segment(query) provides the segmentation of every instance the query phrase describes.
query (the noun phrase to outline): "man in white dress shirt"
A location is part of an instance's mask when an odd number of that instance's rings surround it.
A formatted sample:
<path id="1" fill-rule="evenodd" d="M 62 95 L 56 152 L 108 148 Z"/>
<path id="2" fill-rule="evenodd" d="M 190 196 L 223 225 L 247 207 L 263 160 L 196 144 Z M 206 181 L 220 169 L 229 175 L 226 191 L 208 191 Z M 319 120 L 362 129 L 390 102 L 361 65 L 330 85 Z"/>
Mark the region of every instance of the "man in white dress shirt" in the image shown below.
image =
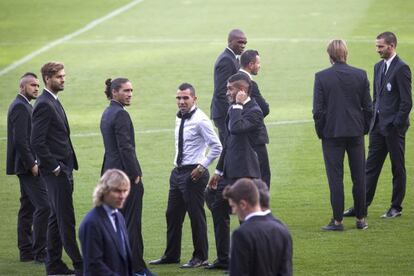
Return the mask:
<path id="1" fill-rule="evenodd" d="M 208 265 L 208 244 L 206 218 L 204 208 L 204 191 L 209 179 L 209 174 L 207 167 L 221 154 L 222 146 L 210 120 L 201 109 L 196 106 L 196 100 L 195 89 L 191 84 L 183 83 L 178 88 L 176 96 L 177 103 L 179 110 L 176 117 L 175 138 L 175 142 L 176 154 L 174 160 L 174 168 L 171 173 L 170 180 L 170 187 L 166 214 L 167 224 L 167 247 L 163 255 L 160 259 L 149 262 L 152 264 L 167 264 L 180 262 L 182 226 L 187 211 L 191 221 L 192 235 L 194 250 L 191 259 L 180 267 L 185 268 L 193 268 Z M 206 156 L 206 148 L 209 148 L 208 154 Z"/>

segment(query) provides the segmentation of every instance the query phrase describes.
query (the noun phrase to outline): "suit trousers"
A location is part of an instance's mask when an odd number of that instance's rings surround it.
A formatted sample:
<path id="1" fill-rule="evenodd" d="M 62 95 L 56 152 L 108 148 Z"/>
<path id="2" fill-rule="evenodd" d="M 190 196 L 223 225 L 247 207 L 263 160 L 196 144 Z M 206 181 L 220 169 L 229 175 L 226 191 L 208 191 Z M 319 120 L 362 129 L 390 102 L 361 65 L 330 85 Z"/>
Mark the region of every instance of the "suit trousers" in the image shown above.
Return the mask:
<path id="1" fill-rule="evenodd" d="M 216 190 L 210 189 L 211 188 L 206 189 L 206 203 L 212 214 L 214 229 L 217 257 L 218 262 L 225 264 L 229 263 L 230 232 L 230 220 L 231 208 L 227 200 L 223 198 L 223 191 L 225 187 L 234 183 L 238 179 L 230 179 L 222 178 L 219 182 Z"/>
<path id="2" fill-rule="evenodd" d="M 266 146 L 266 144 L 261 144 L 263 145 L 254 145 L 253 149 L 254 149 L 258 156 L 259 164 L 260 168 L 261 178 L 267 185 L 270 190 L 270 188 L 271 173 L 270 168 L 268 154 Z"/>
<path id="3" fill-rule="evenodd" d="M 219 139 L 222 145 L 224 145 L 224 140 L 226 133 L 227 129 L 226 131 L 225 115 L 224 117 L 214 118 L 213 120 L 214 124 L 216 127 L 218 131 Z"/>
<path id="4" fill-rule="evenodd" d="M 343 221 L 344 202 L 343 165 L 345 152 L 347 153 L 353 186 L 352 190 L 355 210 L 357 219 L 361 219 L 366 216 L 365 189 L 364 175 L 365 167 L 365 159 L 364 136 L 360 136 L 356 137 L 326 138 L 322 139 L 322 146 L 326 170 L 330 191 L 330 200 L 333 213 L 333 218 L 338 221 Z"/>
<path id="5" fill-rule="evenodd" d="M 191 172 L 197 165 L 193 166 L 184 166 L 181 168 L 174 168 L 171 173 L 170 180 L 170 187 L 168 199 L 168 205 L 166 213 L 167 229 L 167 246 L 164 255 L 167 259 L 176 260 L 180 260 L 181 250 L 182 226 L 187 211 L 191 222 L 192 237 L 194 250 L 192 256 L 201 260 L 208 260 L 208 243 L 206 217 L 204 207 L 204 191 L 209 179 L 209 173 L 207 169 L 199 180 L 195 182 L 191 180 Z"/>
<path id="6" fill-rule="evenodd" d="M 49 213 L 49 202 L 47 196 L 47 192 L 45 184 L 40 177 L 31 175 L 32 174 L 21 174 L 17 175 L 20 183 L 20 208 L 18 214 L 17 226 L 18 246 L 21 258 L 32 258 L 41 257 L 41 255 L 45 253 L 46 245 L 46 237 Z"/>
<path id="7" fill-rule="evenodd" d="M 393 186 L 391 203 L 391 207 L 401 211 L 402 209 L 402 203 L 405 196 L 406 186 L 405 150 L 405 132 L 402 133 L 394 127 L 390 130 L 387 136 L 382 135 L 379 129 L 379 123 L 375 123 L 373 128 L 369 136 L 369 144 L 368 157 L 366 163 L 366 202 L 368 207 L 372 203 L 375 193 L 377 184 L 385 159 L 389 153 L 390 157 L 392 174 L 393 175 L 392 182 Z"/>
<path id="8" fill-rule="evenodd" d="M 146 265 L 143 256 L 144 247 L 142 235 L 142 205 L 143 201 L 144 189 L 142 181 L 137 184 L 134 183 L 134 180 L 130 179 L 131 183 L 130 193 L 127 198 L 121 211 L 125 219 L 129 240 L 131 251 L 132 266 L 133 272 L 138 272 L 145 269 Z"/>
<path id="9" fill-rule="evenodd" d="M 66 265 L 61 260 L 62 258 L 62 245 L 67 254 L 71 259 L 75 269 L 81 271 L 83 270 L 83 264 L 76 238 L 75 227 L 75 220 L 72 195 L 73 193 L 73 178 L 72 173 L 61 171 L 59 175 L 50 174 L 42 175 L 43 180 L 46 184 L 47 188 L 48 197 L 50 205 L 50 212 L 47 235 L 47 253 L 46 272 L 50 272 L 57 271 Z"/>

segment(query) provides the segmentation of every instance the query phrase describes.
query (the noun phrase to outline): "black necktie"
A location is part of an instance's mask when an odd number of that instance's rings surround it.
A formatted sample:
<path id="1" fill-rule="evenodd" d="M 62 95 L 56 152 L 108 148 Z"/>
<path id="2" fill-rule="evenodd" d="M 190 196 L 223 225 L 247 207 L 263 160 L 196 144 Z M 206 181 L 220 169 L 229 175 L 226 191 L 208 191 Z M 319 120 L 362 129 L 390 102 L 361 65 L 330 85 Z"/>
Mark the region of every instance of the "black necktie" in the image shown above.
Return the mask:
<path id="1" fill-rule="evenodd" d="M 178 148 L 177 161 L 176 159 L 177 166 L 180 166 L 182 164 L 183 158 L 183 132 L 185 120 L 190 119 L 197 109 L 196 107 L 194 110 L 188 113 L 183 114 L 179 111 L 177 114 L 177 117 L 182 119 L 181 120 L 181 121 L 179 129 L 179 135 Z"/>
<path id="2" fill-rule="evenodd" d="M 382 74 L 382 83 L 385 81 L 387 69 L 387 64 L 388 63 L 384 62 Z"/>
<path id="3" fill-rule="evenodd" d="M 121 243 L 121 250 L 124 256 L 126 256 L 126 251 L 124 239 L 122 235 L 121 229 L 120 226 L 118 217 L 116 212 L 114 212 L 113 211 L 112 216 L 114 219 L 116 228 L 116 232 L 119 243 L 120 245 Z"/>

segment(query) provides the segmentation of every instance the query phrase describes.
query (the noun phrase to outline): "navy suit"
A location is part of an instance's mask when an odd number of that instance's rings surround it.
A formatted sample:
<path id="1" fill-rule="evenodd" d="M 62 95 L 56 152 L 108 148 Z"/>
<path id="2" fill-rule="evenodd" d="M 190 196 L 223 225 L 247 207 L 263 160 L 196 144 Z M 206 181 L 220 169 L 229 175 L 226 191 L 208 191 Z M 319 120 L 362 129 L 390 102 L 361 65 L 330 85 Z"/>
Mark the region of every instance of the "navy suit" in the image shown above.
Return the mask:
<path id="1" fill-rule="evenodd" d="M 236 58 L 235 54 L 227 47 L 220 55 L 217 59 L 214 66 L 214 93 L 212 98 L 211 107 L 210 113 L 215 125 L 218 129 L 220 142 L 223 144 L 226 130 L 225 119 L 229 106 L 226 95 L 227 91 L 227 81 L 229 77 L 237 73 L 240 67 L 239 62 Z"/>
<path id="2" fill-rule="evenodd" d="M 35 155 L 30 143 L 32 110 L 32 106 L 22 95 L 18 94 L 16 98 L 11 104 L 8 111 L 7 155 L 6 170 L 7 174 L 12 175 L 17 175 L 20 183 L 20 206 L 17 223 L 18 245 L 21 260 L 27 259 L 40 258 L 46 247 L 46 238 L 47 224 L 49 213 L 49 204 L 47 197 L 46 186 L 39 176 L 33 176 L 31 170 L 35 164 Z"/>
<path id="3" fill-rule="evenodd" d="M 228 264 L 229 258 L 230 234 L 230 215 L 231 211 L 227 200 L 223 199 L 222 192 L 227 185 L 232 185 L 237 179 L 244 178 L 261 178 L 258 156 L 254 149 L 250 136 L 257 137 L 257 133 L 263 126 L 263 114 L 260 108 L 257 104 L 254 99 L 252 99 L 244 105 L 242 109 L 230 107 L 226 118 L 227 132 L 223 149 L 218 162 L 216 169 L 223 173 L 224 178 L 220 180 L 216 190 L 207 189 L 206 196 L 206 203 L 212 213 L 213 220 L 217 254 L 217 258 L 220 263 Z"/>
<path id="4" fill-rule="evenodd" d="M 372 112 L 372 103 L 369 90 L 369 82 L 365 71 L 348 65 L 344 63 L 335 63 L 329 68 L 315 74 L 313 112 L 317 134 L 321 138 L 326 170 L 330 191 L 330 198 L 334 219 L 342 222 L 344 206 L 343 171 L 344 154 L 347 152 L 353 184 L 353 196 L 357 219 L 361 219 L 366 216 L 365 203 L 365 187 L 364 183 L 365 157 L 364 136 L 367 132 Z"/>
<path id="5" fill-rule="evenodd" d="M 38 97 L 33 110 L 31 139 L 32 145 L 38 159 L 41 176 L 46 183 L 51 212 L 49 219 L 47 238 L 47 249 L 48 259 L 46 263 L 46 269 L 47 273 L 52 274 L 63 269 L 65 265 L 62 261 L 62 245 L 75 266 L 76 271 L 82 271 L 82 259 L 76 239 L 75 220 L 72 195 L 73 193 L 73 178 L 72 173 L 73 169 L 78 170 L 78 165 L 77 160 L 70 137 L 70 129 L 65 112 L 59 101 L 54 98 L 52 94 L 44 90 L 42 94 Z M 57 177 L 53 172 L 59 165 L 61 170 Z"/>
<path id="6" fill-rule="evenodd" d="M 142 205 L 144 190 L 143 184 L 141 181 L 137 184 L 134 183 L 136 178 L 143 175 L 135 151 L 135 137 L 134 128 L 130 117 L 128 113 L 118 101 L 111 100 L 110 105 L 107 107 L 102 115 L 100 127 L 104 143 L 105 151 L 101 174 L 102 174 L 108 169 L 119 169 L 125 172 L 128 176 L 131 182 L 131 190 L 121 211 L 125 218 L 129 236 L 130 244 L 132 251 L 132 266 L 134 273 L 145 269 L 146 265 L 143 259 L 143 252 L 144 248 L 141 230 L 142 226 L 141 222 L 142 214 Z"/>
<path id="7" fill-rule="evenodd" d="M 269 214 L 265 216 L 253 216 L 246 221 L 237 229 L 233 232 L 232 239 L 230 266 L 230 276 L 252 276 L 261 275 L 265 276 L 282 275 L 292 275 L 292 238 L 286 226 Z"/>
<path id="8" fill-rule="evenodd" d="M 103 275 L 112 276 L 120 276 L 133 275 L 131 261 L 131 252 L 128 240 L 128 235 L 125 226 L 125 222 L 122 214 L 118 213 L 117 215 L 119 222 L 120 230 L 126 242 L 122 245 L 108 216 L 102 205 L 94 208 L 86 215 L 81 223 L 79 230 L 79 238 L 81 242 L 82 250 L 84 261 L 84 276 L 99 276 Z M 122 248 L 126 248 L 125 252 Z"/>
<path id="9" fill-rule="evenodd" d="M 388 153 L 390 154 L 393 178 L 393 189 L 391 203 L 391 207 L 401 212 L 406 188 L 405 149 L 405 134 L 409 126 L 409 116 L 412 106 L 411 83 L 411 72 L 409 66 L 397 56 L 391 62 L 384 79 L 382 74 L 384 67 L 384 61 L 378 62 L 374 68 L 374 118 L 371 125 L 369 140 L 369 150 L 366 165 L 366 169 L 367 205 L 370 205 L 374 197 L 378 180 L 383 164 Z"/>

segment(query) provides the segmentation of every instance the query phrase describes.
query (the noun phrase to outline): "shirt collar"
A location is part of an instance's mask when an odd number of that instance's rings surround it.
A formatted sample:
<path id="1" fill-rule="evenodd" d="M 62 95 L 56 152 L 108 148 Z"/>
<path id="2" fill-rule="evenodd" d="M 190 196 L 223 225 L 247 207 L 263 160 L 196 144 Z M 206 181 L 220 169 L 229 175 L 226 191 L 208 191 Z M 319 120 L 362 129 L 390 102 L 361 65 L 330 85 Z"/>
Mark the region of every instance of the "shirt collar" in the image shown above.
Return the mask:
<path id="1" fill-rule="evenodd" d="M 243 105 L 244 105 L 250 101 L 251 101 L 251 97 L 250 96 L 248 97 L 247 98 L 243 103 Z"/>
<path id="2" fill-rule="evenodd" d="M 264 209 L 263 214 L 266 215 L 271 214 L 271 210 L 269 209 L 265 210 Z"/>
<path id="3" fill-rule="evenodd" d="M 245 221 L 246 221 L 252 217 L 257 216 L 264 216 L 268 214 L 262 211 L 258 211 L 256 212 L 251 213 L 245 217 Z"/>
<path id="4" fill-rule="evenodd" d="M 396 56 L 398 54 L 394 53 L 394 55 L 387 60 L 384 60 L 384 61 L 387 65 L 387 72 L 393 60 Z"/>
<path id="5" fill-rule="evenodd" d="M 30 104 L 30 102 L 27 98 L 27 97 L 20 93 L 18 95 L 22 97 Z"/>
<path id="6" fill-rule="evenodd" d="M 113 213 L 117 213 L 118 211 L 118 209 L 115 209 L 104 203 L 103 205 L 102 203 L 102 205 L 104 209 L 108 215 L 112 215 Z"/>
<path id="7" fill-rule="evenodd" d="M 58 98 L 59 97 L 52 92 L 46 88 L 44 88 L 44 90 L 51 94 L 54 98 L 56 101 Z"/>
<path id="8" fill-rule="evenodd" d="M 248 72 L 245 70 L 241 68 L 241 69 L 238 70 L 248 75 L 251 81 L 252 79 L 252 75 Z"/>

